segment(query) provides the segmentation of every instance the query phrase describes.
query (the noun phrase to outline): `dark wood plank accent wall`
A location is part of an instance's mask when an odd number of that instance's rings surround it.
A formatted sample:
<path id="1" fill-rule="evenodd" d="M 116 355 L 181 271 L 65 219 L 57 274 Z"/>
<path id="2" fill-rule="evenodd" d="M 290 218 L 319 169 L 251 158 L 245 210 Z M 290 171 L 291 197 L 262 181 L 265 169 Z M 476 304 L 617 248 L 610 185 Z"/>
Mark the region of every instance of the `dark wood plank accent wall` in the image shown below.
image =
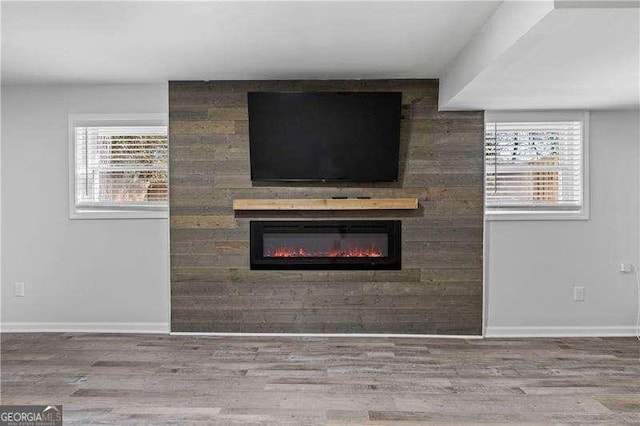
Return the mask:
<path id="1" fill-rule="evenodd" d="M 483 165 L 483 112 L 437 112 L 438 80 L 336 80 L 330 81 L 251 81 L 169 82 L 170 146 L 171 327 L 173 331 L 216 332 L 368 333 L 481 334 L 482 313 Z M 354 184 L 280 184 L 276 186 L 252 184 L 250 178 L 247 105 L 246 92 L 262 91 L 402 91 L 403 107 L 400 177 L 398 183 Z M 401 271 L 249 271 L 249 220 L 262 219 L 401 219 L 403 223 L 403 266 Z M 329 198 L 333 196 L 414 197 L 419 199 L 419 209 L 404 211 L 347 211 L 233 212 L 233 200 L 239 198 Z"/>

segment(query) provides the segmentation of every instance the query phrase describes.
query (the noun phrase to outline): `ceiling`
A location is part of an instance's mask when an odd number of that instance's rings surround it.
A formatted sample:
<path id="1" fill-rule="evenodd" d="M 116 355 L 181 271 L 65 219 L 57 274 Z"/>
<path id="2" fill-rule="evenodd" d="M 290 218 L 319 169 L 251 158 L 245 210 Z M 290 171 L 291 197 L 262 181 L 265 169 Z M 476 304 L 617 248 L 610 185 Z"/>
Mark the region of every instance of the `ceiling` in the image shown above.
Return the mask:
<path id="1" fill-rule="evenodd" d="M 640 107 L 640 1 L 573 1 L 551 0 L 523 1 L 288 1 L 228 2 L 220 1 L 42 1 L 1 1 L 2 84 L 108 84 L 157 83 L 175 80 L 258 79 L 304 79 L 441 78 L 440 108 L 444 110 L 469 109 L 615 109 Z"/>
<path id="2" fill-rule="evenodd" d="M 146 83 L 176 80 L 325 78 L 437 78 L 499 5 L 497 1 L 421 2 L 146 2 L 4 2 L 2 6 L 2 80 L 4 84 L 59 83 Z"/>
<path id="3" fill-rule="evenodd" d="M 640 107 L 640 9 L 636 8 L 563 8 L 552 10 L 502 55 L 485 68 L 448 103 L 447 109 L 473 109 L 478 108 L 490 110 L 525 109 L 632 109 Z"/>

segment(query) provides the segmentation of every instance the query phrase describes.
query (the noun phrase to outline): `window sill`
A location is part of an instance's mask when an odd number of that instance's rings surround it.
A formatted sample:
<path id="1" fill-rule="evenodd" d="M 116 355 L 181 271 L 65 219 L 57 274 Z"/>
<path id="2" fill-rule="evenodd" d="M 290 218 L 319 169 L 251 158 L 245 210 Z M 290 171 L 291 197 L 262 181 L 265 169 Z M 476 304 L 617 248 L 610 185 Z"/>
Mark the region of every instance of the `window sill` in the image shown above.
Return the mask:
<path id="1" fill-rule="evenodd" d="M 168 210 L 144 211 L 139 211 L 131 210 L 127 211 L 117 210 L 85 210 L 77 209 L 70 212 L 69 219 L 73 220 L 96 219 L 168 219 Z"/>
<path id="2" fill-rule="evenodd" d="M 564 212 L 560 211 L 520 212 L 516 211 L 510 212 L 485 212 L 485 221 L 552 221 L 563 220 L 584 221 L 589 220 L 589 213 L 583 210 L 578 212 L 572 211 Z"/>

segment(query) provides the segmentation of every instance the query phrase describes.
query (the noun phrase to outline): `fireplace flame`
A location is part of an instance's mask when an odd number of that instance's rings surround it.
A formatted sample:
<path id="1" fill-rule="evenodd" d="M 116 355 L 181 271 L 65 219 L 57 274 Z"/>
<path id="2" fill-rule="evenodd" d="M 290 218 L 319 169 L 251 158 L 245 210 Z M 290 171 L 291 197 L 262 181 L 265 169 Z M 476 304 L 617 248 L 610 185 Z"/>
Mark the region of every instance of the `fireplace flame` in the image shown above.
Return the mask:
<path id="1" fill-rule="evenodd" d="M 366 248 L 360 248 L 356 247 L 345 249 L 332 249 L 327 252 L 309 252 L 302 247 L 294 248 L 285 247 L 272 249 L 267 251 L 266 257 L 343 257 L 347 258 L 352 257 L 384 257 L 383 252 L 374 246 Z"/>

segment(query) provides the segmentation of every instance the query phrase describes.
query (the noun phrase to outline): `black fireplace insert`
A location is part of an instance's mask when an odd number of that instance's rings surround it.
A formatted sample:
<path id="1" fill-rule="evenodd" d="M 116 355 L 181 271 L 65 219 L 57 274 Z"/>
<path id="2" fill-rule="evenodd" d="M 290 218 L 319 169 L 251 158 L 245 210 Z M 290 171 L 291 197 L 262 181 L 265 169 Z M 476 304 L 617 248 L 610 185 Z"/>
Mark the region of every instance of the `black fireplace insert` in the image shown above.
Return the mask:
<path id="1" fill-rule="evenodd" d="M 346 221 L 250 221 L 250 261 L 251 269 L 320 269 L 333 270 L 337 269 L 356 270 L 396 270 L 401 268 L 401 221 L 380 221 L 376 220 L 358 221 L 344 220 Z"/>

